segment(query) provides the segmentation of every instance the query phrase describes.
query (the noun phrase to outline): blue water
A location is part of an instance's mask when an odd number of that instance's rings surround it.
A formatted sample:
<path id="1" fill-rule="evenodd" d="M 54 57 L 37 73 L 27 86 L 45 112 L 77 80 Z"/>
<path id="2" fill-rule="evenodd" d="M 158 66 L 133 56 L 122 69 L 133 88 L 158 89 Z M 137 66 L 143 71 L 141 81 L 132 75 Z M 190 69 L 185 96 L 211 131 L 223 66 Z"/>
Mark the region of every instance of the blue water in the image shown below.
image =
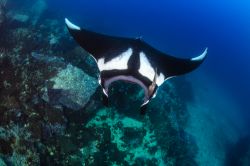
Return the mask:
<path id="1" fill-rule="evenodd" d="M 250 24 L 250 1 L 244 0 L 240 1 L 236 0 L 206 0 L 202 1 L 194 0 L 186 1 L 178 0 L 174 1 L 154 0 L 149 0 L 145 1 L 139 0 L 128 0 L 124 1 L 110 0 L 106 1 L 100 0 L 94 0 L 90 1 L 84 0 L 73 0 L 65 2 L 58 0 L 49 1 L 50 10 L 55 10 L 62 18 L 67 17 L 79 25 L 98 32 L 119 36 L 134 37 L 142 36 L 144 40 L 161 50 L 170 54 L 181 57 L 190 57 L 198 55 L 202 52 L 205 47 L 209 48 L 208 58 L 199 70 L 203 70 L 205 74 L 211 75 L 213 79 L 220 81 L 223 86 L 235 96 L 235 100 L 240 104 L 239 110 L 247 122 L 250 120 L 250 106 L 249 102 L 250 96 Z M 209 88 L 209 81 L 207 85 Z"/>

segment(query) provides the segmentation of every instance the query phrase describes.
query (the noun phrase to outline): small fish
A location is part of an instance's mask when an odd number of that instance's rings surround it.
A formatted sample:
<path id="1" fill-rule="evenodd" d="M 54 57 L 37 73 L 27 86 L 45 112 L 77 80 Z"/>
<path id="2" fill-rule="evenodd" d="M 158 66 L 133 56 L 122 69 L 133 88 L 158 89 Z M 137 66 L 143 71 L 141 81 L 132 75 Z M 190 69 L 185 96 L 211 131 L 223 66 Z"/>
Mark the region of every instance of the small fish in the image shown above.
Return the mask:
<path id="1" fill-rule="evenodd" d="M 103 101 L 105 105 L 108 105 L 108 89 L 110 84 L 115 81 L 120 80 L 132 82 L 138 84 L 144 89 L 145 95 L 143 104 L 141 106 L 140 112 L 145 115 L 146 107 L 150 100 L 156 96 L 157 90 L 167 79 L 190 72 L 197 68 L 205 59 L 207 52 L 207 47 L 201 55 L 190 59 L 182 59 L 171 56 L 160 51 L 154 48 L 145 42 L 140 38 L 134 38 L 136 39 L 129 38 L 117 37 L 106 35 L 83 29 L 72 23 L 65 17 L 65 22 L 70 33 L 79 44 L 83 48 L 95 59 L 100 72 L 99 82 L 103 90 Z"/>

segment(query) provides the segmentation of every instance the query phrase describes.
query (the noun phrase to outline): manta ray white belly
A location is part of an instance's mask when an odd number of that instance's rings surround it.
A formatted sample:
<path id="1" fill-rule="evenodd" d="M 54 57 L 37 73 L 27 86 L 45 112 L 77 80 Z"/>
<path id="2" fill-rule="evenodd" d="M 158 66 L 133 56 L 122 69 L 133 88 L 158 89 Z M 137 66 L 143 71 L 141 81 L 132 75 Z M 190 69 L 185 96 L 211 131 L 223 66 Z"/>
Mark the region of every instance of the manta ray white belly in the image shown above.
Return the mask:
<path id="1" fill-rule="evenodd" d="M 153 83 L 154 79 L 155 79 L 157 85 L 159 86 L 164 82 L 166 77 L 161 73 L 158 75 L 156 70 L 158 69 L 154 69 L 146 56 L 145 53 L 141 52 L 140 51 L 139 57 L 140 55 L 140 64 L 139 73 L 151 80 Z"/>
<path id="2" fill-rule="evenodd" d="M 105 61 L 104 57 L 101 58 L 97 60 L 97 64 L 100 71 L 100 72 L 104 71 L 121 70 L 127 70 L 128 68 L 128 62 L 131 57 L 133 53 L 133 52 L 132 48 L 128 48 L 127 50 L 116 56 L 112 59 L 106 62 Z M 138 73 L 155 83 L 159 86 L 164 82 L 165 78 L 165 76 L 161 73 L 158 75 L 156 70 L 154 69 L 146 56 L 143 52 L 140 52 L 139 57 L 139 68 Z M 105 80 L 104 87 L 104 92 L 108 97 L 108 91 L 109 85 L 115 81 L 121 80 L 123 81 L 127 81 L 140 85 L 143 89 L 145 93 L 145 102 L 150 98 L 149 93 L 150 95 L 148 88 L 142 81 L 135 77 L 131 75 L 118 75 Z"/>
<path id="3" fill-rule="evenodd" d="M 128 69 L 128 61 L 130 58 L 133 52 L 131 48 L 129 48 L 129 49 L 119 55 L 116 56 L 116 57 L 105 63 L 105 58 L 103 57 L 97 60 L 97 64 L 100 71 L 109 70 L 123 70 Z"/>

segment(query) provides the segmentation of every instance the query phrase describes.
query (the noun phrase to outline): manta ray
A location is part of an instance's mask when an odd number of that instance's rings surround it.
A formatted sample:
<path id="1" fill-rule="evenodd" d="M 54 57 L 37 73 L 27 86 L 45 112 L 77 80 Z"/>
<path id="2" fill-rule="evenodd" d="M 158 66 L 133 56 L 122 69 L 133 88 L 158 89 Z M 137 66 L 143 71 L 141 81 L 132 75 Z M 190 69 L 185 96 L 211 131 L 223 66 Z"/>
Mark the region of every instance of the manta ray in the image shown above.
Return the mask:
<path id="1" fill-rule="evenodd" d="M 158 50 L 147 43 L 140 38 L 129 38 L 112 36 L 91 31 L 80 27 L 74 24 L 65 17 L 65 22 L 70 33 L 77 43 L 93 57 L 97 65 L 100 72 L 99 79 L 99 83 L 103 90 L 103 103 L 108 107 L 108 94 L 109 86 L 112 82 L 120 80 L 127 81 L 140 85 L 143 88 L 145 96 L 142 104 L 140 108 L 141 113 L 144 114 L 148 103 L 151 99 L 155 97 L 158 89 L 165 81 L 175 76 L 181 75 L 192 71 L 202 64 L 207 54 L 207 47 L 201 55 L 190 59 L 182 59 L 171 56 Z"/>

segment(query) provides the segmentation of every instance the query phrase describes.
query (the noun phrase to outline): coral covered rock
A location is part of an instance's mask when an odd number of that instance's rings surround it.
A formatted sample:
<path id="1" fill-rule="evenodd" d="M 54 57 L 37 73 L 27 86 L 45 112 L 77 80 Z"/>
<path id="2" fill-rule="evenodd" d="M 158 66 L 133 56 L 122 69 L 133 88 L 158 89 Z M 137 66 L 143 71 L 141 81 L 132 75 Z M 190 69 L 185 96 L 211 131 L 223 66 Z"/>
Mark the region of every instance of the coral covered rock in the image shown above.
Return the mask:
<path id="1" fill-rule="evenodd" d="M 84 107 L 88 102 L 91 96 L 95 93 L 96 89 L 98 86 L 97 80 L 94 78 L 89 76 L 80 69 L 69 64 L 66 68 L 58 72 L 58 74 L 54 77 L 49 80 L 50 81 L 54 82 L 54 86 L 48 89 L 49 95 L 50 100 L 55 104 L 62 104 L 62 105 L 74 110 L 78 110 Z"/>
<path id="2" fill-rule="evenodd" d="M 5 162 L 4 162 L 2 158 L 0 158 L 0 165 L 3 166 L 7 166 Z"/>
<path id="3" fill-rule="evenodd" d="M 14 13 L 13 12 L 13 16 L 9 16 L 14 20 L 22 23 L 26 23 L 29 19 L 29 16 L 24 14 Z"/>

